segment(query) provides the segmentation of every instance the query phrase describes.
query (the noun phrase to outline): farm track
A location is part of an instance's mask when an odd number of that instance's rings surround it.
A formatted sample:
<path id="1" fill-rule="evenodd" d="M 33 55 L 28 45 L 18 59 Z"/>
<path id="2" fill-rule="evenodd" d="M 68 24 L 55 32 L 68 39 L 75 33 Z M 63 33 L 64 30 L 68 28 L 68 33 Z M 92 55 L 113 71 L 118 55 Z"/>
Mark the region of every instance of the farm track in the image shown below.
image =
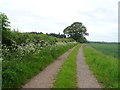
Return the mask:
<path id="1" fill-rule="evenodd" d="M 74 48 L 73 48 L 69 50 L 61 56 L 51 64 L 48 66 L 42 71 L 37 75 L 30 80 L 29 82 L 22 86 L 22 88 L 49 88 L 53 87 L 54 80 L 57 74 L 58 73 L 61 66 L 63 64 L 67 57 L 71 52 Z"/>
<path id="2" fill-rule="evenodd" d="M 74 49 L 75 47 L 69 50 L 61 56 L 51 64 L 48 66 L 42 71 L 37 75 L 30 80 L 29 82 L 22 86 L 22 88 L 52 88 L 57 74 L 58 73 L 60 68 L 68 56 Z M 79 50 L 77 57 L 77 62 L 76 60 L 77 66 L 77 82 L 78 80 L 77 84 L 78 88 L 102 88 L 92 73 L 89 69 L 88 65 L 86 64 L 84 56 L 82 50 L 82 45 L 81 48 Z"/>
<path id="3" fill-rule="evenodd" d="M 100 84 L 98 83 L 96 79 L 92 73 L 89 69 L 88 65 L 86 64 L 84 56 L 82 50 L 82 45 L 81 48 L 80 47 L 79 52 L 77 56 L 77 63 L 76 61 L 77 65 L 77 71 L 78 85 L 79 88 L 101 88 Z"/>

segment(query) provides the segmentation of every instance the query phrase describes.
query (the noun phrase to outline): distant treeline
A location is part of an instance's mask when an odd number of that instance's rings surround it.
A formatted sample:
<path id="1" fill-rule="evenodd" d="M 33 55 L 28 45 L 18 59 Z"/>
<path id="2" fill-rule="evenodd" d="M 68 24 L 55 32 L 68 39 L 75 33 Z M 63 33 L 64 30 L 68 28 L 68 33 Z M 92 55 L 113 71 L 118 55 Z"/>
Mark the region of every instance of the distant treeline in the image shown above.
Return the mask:
<path id="1" fill-rule="evenodd" d="M 120 44 L 120 42 L 110 42 L 98 41 L 88 41 L 88 43 L 94 43 L 107 44 Z"/>
<path id="2" fill-rule="evenodd" d="M 46 33 L 46 35 L 58 38 L 66 38 L 66 36 L 67 35 L 63 34 L 57 33 L 59 34 L 53 33 L 48 33 L 50 34 Z M 45 34 L 42 32 L 27 32 L 29 33 L 38 35 L 41 34 Z"/>

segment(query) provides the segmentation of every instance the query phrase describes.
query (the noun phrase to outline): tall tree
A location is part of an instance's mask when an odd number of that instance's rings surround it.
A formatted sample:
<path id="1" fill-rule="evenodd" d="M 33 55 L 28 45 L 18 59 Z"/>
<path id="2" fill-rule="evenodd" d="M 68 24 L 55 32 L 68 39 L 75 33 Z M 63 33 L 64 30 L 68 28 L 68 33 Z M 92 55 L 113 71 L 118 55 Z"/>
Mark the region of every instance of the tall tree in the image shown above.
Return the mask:
<path id="1" fill-rule="evenodd" d="M 87 32 L 87 28 L 80 22 L 74 22 L 73 24 L 65 28 L 63 32 L 65 34 L 69 37 L 74 39 L 75 40 L 79 42 L 86 42 L 87 41 L 85 37 L 83 36 L 88 35 L 89 35 Z"/>

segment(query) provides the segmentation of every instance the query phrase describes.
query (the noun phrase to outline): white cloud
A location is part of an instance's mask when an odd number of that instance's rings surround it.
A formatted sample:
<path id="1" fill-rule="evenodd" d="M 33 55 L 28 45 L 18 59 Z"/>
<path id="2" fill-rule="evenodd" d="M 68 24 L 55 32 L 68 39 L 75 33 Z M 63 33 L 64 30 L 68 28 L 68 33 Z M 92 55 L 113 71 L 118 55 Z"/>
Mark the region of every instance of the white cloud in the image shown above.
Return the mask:
<path id="1" fill-rule="evenodd" d="M 12 29 L 13 27 L 18 28 L 22 31 L 35 31 L 47 33 L 53 32 L 56 33 L 62 32 L 64 28 L 76 21 L 82 22 L 87 28 L 90 35 L 88 38 L 88 40 L 96 40 L 113 41 L 117 41 L 118 35 L 117 37 L 118 30 L 117 26 L 118 22 L 118 0 L 0 0 L 0 11 L 6 13 L 11 22 Z"/>

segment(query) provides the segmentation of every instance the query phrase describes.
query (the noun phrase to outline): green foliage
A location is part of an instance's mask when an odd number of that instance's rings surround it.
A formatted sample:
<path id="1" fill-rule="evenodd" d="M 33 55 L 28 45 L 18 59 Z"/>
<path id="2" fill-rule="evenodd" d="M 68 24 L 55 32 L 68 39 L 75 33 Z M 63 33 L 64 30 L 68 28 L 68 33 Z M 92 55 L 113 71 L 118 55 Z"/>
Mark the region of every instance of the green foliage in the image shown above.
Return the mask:
<path id="1" fill-rule="evenodd" d="M 88 35 L 86 27 L 82 25 L 83 24 L 79 22 L 75 22 L 70 26 L 66 27 L 63 32 L 65 33 L 63 34 L 67 34 L 70 38 L 72 38 L 77 41 L 79 42 L 83 42 L 82 43 L 87 41 L 85 37 L 83 36 Z"/>
<path id="2" fill-rule="evenodd" d="M 9 29 L 10 25 L 9 26 L 10 22 L 9 23 L 8 18 L 5 14 L 0 12 L 0 26 L 2 26 L 2 30 L 4 30 Z"/>
<path id="3" fill-rule="evenodd" d="M 80 47 L 80 45 L 78 45 L 70 54 L 67 58 L 63 65 L 62 66 L 61 70 L 60 71 L 57 76 L 55 83 L 54 88 L 77 88 L 77 82 L 76 75 L 77 77 L 76 72 L 77 74 L 76 69 L 76 56 Z"/>
<path id="4" fill-rule="evenodd" d="M 45 41 L 49 43 L 50 44 L 54 44 L 56 42 L 56 38 L 47 36 L 48 35 L 42 34 L 39 35 L 26 33 L 21 33 L 17 31 L 10 31 L 11 34 L 7 33 L 10 34 L 7 36 L 10 36 L 9 39 L 11 42 L 11 44 L 5 43 L 2 44 L 7 44 L 5 45 L 10 46 L 15 43 L 18 45 L 25 43 L 34 43 L 35 44 L 42 43 Z M 42 40 L 43 42 L 41 42 Z M 4 35 L 4 32 L 3 33 Z M 3 41 L 4 43 L 4 40 Z"/>
<path id="5" fill-rule="evenodd" d="M 102 52 L 108 55 L 111 55 L 117 58 L 120 58 L 119 54 L 118 56 L 118 51 L 119 47 L 118 49 L 119 45 L 117 44 L 106 44 L 94 43 L 90 43 L 87 45 L 89 45 L 96 49 L 97 50 Z"/>
<path id="6" fill-rule="evenodd" d="M 15 31 L 10 31 L 10 30 L 6 32 L 3 32 L 3 44 L 7 45 L 8 46 L 13 46 L 11 45 L 16 43 L 18 45 L 32 43 L 36 44 L 41 43 L 41 45 L 45 43 L 46 42 L 50 45 L 52 45 L 56 43 L 57 42 L 72 42 L 76 40 L 70 39 L 61 39 L 54 37 L 49 36 L 45 34 L 40 34 L 36 35 L 38 34 L 28 33 L 23 33 L 13 30 Z"/>
<path id="7" fill-rule="evenodd" d="M 57 41 L 60 42 L 75 42 L 75 40 L 71 38 L 67 38 L 63 39 L 64 38 L 60 39 L 62 38 L 57 38 Z"/>
<path id="8" fill-rule="evenodd" d="M 9 45 L 13 44 L 12 43 L 10 39 L 11 37 L 10 26 L 10 22 L 7 20 L 9 20 L 7 16 L 3 13 L 0 12 L 0 27 L 1 25 L 0 29 L 2 29 L 2 43 Z"/>
<path id="9" fill-rule="evenodd" d="M 7 56 L 4 56 L 3 60 L 2 63 L 3 61 L 2 72 L 2 87 L 5 88 L 15 88 L 19 87 L 27 81 L 27 80 L 35 75 L 41 71 L 48 65 L 51 63 L 58 57 L 69 49 L 76 45 L 77 44 L 66 44 L 62 45 L 55 45 L 49 46 L 42 48 L 41 47 L 37 48 L 37 51 L 34 51 L 37 53 L 30 52 L 26 54 L 21 58 L 20 52 L 11 54 Z"/>
<path id="10" fill-rule="evenodd" d="M 108 56 L 100 52 L 98 52 L 92 48 L 88 47 L 85 47 L 84 49 L 84 53 L 86 60 L 86 61 L 90 68 L 92 70 L 98 81 L 99 82 L 101 83 L 104 88 L 118 88 L 118 59 L 115 58 L 111 56 Z"/>
<path id="11" fill-rule="evenodd" d="M 59 33 L 60 34 L 51 33 L 49 34 L 47 34 L 47 35 L 59 38 L 65 38 L 67 37 L 63 34 L 61 34 Z"/>

